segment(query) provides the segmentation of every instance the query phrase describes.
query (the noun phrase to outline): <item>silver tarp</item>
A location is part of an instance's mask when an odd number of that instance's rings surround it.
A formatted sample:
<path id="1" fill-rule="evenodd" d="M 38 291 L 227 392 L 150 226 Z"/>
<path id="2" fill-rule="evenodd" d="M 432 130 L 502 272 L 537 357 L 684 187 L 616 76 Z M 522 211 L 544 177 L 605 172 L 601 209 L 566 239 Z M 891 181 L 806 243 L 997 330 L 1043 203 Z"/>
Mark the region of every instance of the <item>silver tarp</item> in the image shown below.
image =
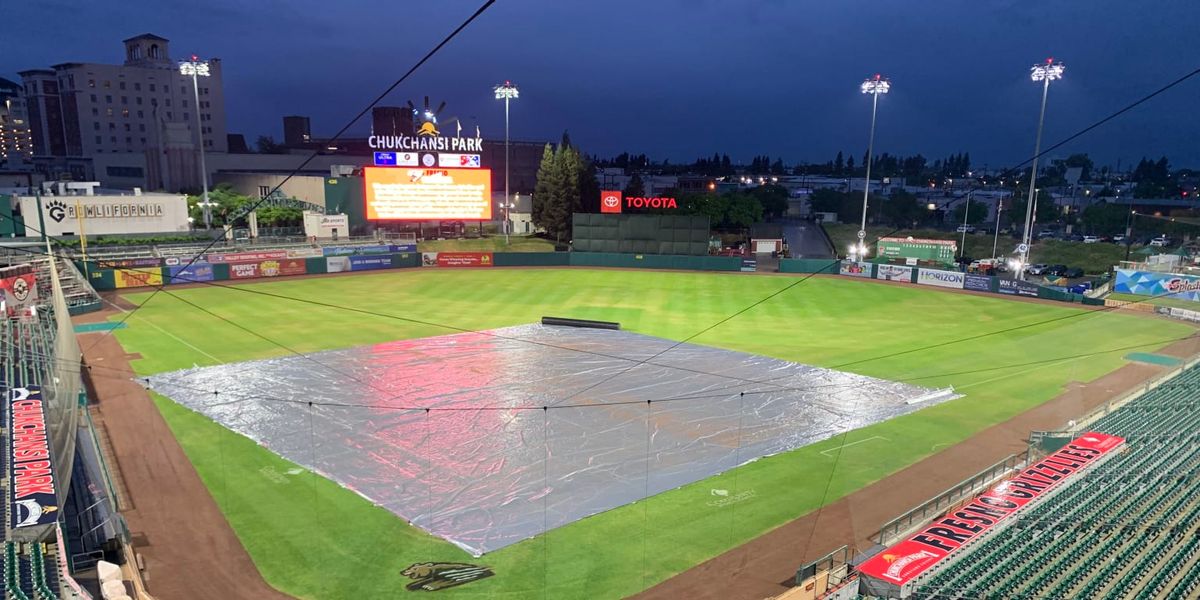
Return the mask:
<path id="1" fill-rule="evenodd" d="M 160 374 L 150 377 L 150 388 L 262 444 L 290 461 L 311 468 L 418 526 L 479 556 L 554 528 L 719 473 L 751 460 L 799 447 L 952 398 L 952 393 L 699 345 L 683 344 L 656 358 L 676 342 L 629 332 L 528 325 L 490 331 L 428 338 Z"/>

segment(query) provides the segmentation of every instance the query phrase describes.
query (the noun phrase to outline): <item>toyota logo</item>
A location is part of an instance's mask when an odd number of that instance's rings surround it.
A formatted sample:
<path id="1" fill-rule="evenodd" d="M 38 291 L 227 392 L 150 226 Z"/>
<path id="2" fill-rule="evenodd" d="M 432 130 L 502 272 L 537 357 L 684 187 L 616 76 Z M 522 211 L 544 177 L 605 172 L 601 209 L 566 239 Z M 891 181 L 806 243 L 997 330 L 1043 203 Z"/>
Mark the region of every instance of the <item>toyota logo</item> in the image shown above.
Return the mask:
<path id="1" fill-rule="evenodd" d="M 618 206 L 620 202 L 620 197 L 613 195 L 608 195 L 603 198 L 604 205 L 610 208 L 614 208 Z"/>

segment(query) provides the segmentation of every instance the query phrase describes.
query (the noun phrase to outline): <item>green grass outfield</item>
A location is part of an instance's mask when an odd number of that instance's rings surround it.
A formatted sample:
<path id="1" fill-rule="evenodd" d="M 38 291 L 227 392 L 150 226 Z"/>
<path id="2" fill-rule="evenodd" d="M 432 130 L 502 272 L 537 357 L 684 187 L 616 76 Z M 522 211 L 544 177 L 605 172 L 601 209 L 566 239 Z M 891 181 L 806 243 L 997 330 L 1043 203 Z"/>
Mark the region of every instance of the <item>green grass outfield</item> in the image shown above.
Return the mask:
<path id="1" fill-rule="evenodd" d="M 844 369 L 934 387 L 953 384 L 966 397 L 788 453 L 756 461 L 733 471 L 595 516 L 476 559 L 324 479 L 305 472 L 287 474 L 295 465 L 160 396 L 156 403 L 267 581 L 288 594 L 311 599 L 381 598 L 401 596 L 406 579 L 399 572 L 412 563 L 434 560 L 471 562 L 492 567 L 497 576 L 439 593 L 439 597 L 506 598 L 616 598 L 637 592 L 816 508 L 827 488 L 829 502 L 1057 395 L 1068 380 L 1090 380 L 1123 365 L 1132 345 L 1149 352 L 1194 331 L 1189 326 L 1159 319 L 895 285 L 813 277 L 699 336 L 694 342 L 825 366 L 861 361 Z M 619 321 L 627 330 L 681 340 L 796 282 L 798 278 L 753 275 L 569 269 L 413 270 L 248 284 L 247 288 L 479 330 L 535 321 L 544 314 Z M 170 291 L 300 352 L 449 333 L 444 329 L 212 287 Z M 129 319 L 129 327 L 114 332 L 128 351 L 142 353 L 134 368 L 141 374 L 288 354 L 284 350 L 161 293 Z M 715 504 L 712 489 L 725 489 L 742 502 Z M 933 345 L 929 350 L 870 360 L 906 350 Z M 1054 359 L 1107 350 L 1112 352 L 1068 360 Z M 149 293 L 126 294 L 136 304 L 147 299 Z M 834 469 L 837 446 L 847 443 Z M 954 340 L 1011 330 L 958 343 Z M 1011 329 L 1065 316 L 1050 323 Z"/>

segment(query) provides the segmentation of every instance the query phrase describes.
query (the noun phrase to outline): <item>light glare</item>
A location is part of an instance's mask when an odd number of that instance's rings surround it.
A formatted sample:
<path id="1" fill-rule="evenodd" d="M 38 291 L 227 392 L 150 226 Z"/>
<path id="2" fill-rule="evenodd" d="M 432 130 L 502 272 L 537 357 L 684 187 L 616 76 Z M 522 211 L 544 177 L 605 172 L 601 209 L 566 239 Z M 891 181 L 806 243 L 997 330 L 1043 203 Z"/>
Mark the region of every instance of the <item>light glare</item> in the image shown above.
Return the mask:
<path id="1" fill-rule="evenodd" d="M 1047 80 L 1052 81 L 1062 78 L 1065 67 L 1064 63 L 1058 62 L 1053 63 L 1038 64 L 1031 67 L 1030 76 L 1033 81 L 1042 81 Z"/>

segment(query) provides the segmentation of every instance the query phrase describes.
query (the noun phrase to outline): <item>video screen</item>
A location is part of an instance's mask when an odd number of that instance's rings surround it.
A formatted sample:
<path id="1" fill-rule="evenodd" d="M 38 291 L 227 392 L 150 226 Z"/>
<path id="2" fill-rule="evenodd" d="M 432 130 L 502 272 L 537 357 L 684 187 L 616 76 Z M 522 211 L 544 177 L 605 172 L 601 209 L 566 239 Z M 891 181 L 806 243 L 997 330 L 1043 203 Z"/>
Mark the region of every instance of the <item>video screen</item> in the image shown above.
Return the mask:
<path id="1" fill-rule="evenodd" d="M 368 220 L 488 220 L 492 218 L 490 169 L 391 167 L 364 167 L 366 215 Z"/>

